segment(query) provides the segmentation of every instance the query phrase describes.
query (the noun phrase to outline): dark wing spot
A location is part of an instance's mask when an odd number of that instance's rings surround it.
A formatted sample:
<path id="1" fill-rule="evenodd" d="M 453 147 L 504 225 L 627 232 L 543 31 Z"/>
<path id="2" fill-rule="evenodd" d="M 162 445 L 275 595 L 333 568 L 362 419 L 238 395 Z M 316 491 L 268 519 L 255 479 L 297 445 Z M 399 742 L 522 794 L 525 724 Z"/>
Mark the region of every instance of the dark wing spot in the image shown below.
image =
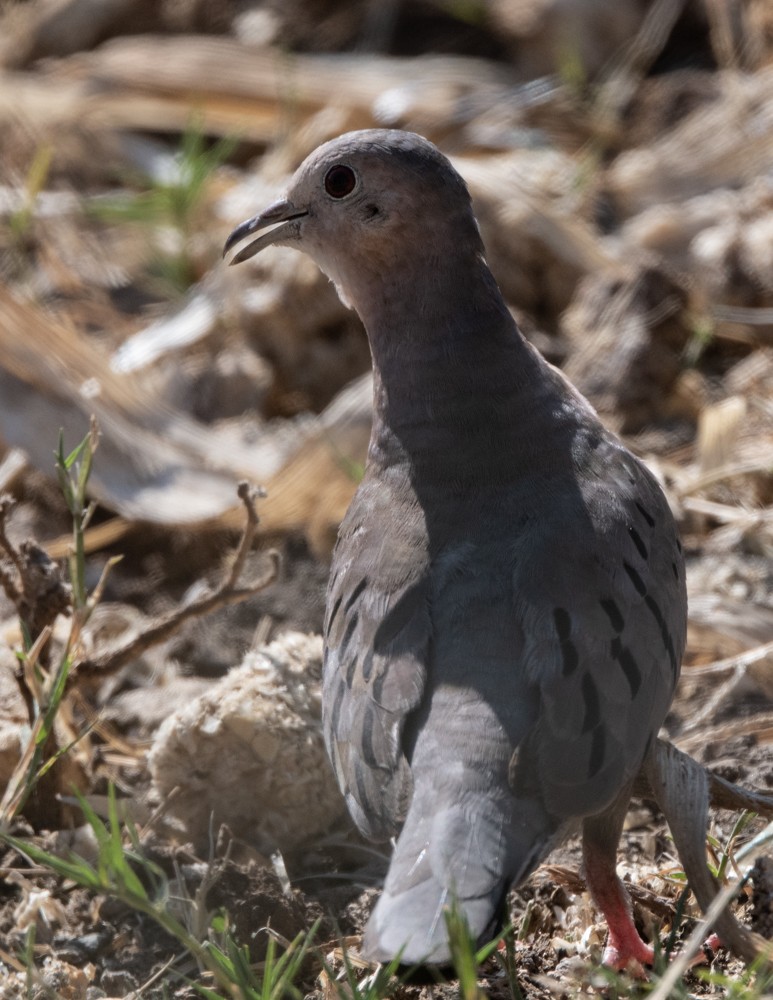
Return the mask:
<path id="1" fill-rule="evenodd" d="M 642 558 L 646 560 L 648 557 L 648 551 L 641 537 L 634 527 L 630 526 L 628 530 L 632 540 Z"/>
<path id="2" fill-rule="evenodd" d="M 326 635 L 330 634 L 333 624 L 341 606 L 342 600 L 342 595 L 339 595 L 332 607 L 329 614 L 325 629 Z"/>
<path id="3" fill-rule="evenodd" d="M 374 658 L 373 651 L 369 649 L 363 659 L 361 671 L 364 681 L 369 681 L 373 670 Z"/>
<path id="4" fill-rule="evenodd" d="M 569 637 L 571 629 L 571 620 L 567 610 L 557 607 L 554 611 L 554 619 L 559 639 L 563 665 L 563 675 L 567 676 L 573 673 L 579 663 L 579 656 L 576 647 Z"/>
<path id="5" fill-rule="evenodd" d="M 674 562 L 671 563 L 673 573 L 676 580 L 679 580 L 679 570 L 677 564 Z"/>
<path id="6" fill-rule="evenodd" d="M 599 724 L 601 720 L 600 704 L 599 699 L 598 690 L 596 685 L 590 674 L 586 673 L 583 677 L 582 682 L 582 693 L 585 706 L 585 717 L 583 723 L 582 732 L 585 733 L 595 729 Z"/>
<path id="7" fill-rule="evenodd" d="M 648 592 L 645 584 L 638 572 L 628 563 L 624 561 L 623 566 L 638 593 L 643 596 Z"/>
<path id="8" fill-rule="evenodd" d="M 567 610 L 563 608 L 555 608 L 553 614 L 557 632 L 560 640 L 568 639 L 571 631 L 571 619 Z"/>
<path id="9" fill-rule="evenodd" d="M 368 581 L 366 576 L 359 581 L 359 582 L 352 591 L 345 604 L 344 611 L 348 612 L 367 586 Z"/>
<path id="10" fill-rule="evenodd" d="M 563 675 L 568 676 L 572 674 L 579 664 L 579 656 L 573 643 L 566 639 L 560 646 L 563 663 Z"/>
<path id="11" fill-rule="evenodd" d="M 651 528 L 655 526 L 655 520 L 646 508 L 640 503 L 636 501 L 635 505 L 642 516 Z"/>
<path id="12" fill-rule="evenodd" d="M 604 764 L 606 737 L 604 728 L 600 726 L 593 731 L 589 765 L 588 770 L 588 778 L 594 777 Z"/>
<path id="13" fill-rule="evenodd" d="M 379 761 L 377 760 L 374 748 L 374 728 L 376 721 L 373 709 L 371 705 L 367 705 L 364 714 L 362 728 L 362 736 L 361 747 L 363 759 L 368 766 L 375 768 L 379 766 Z"/>
<path id="14" fill-rule="evenodd" d="M 416 619 L 416 605 L 417 597 L 416 588 L 404 593 L 401 597 L 390 609 L 382 619 L 375 634 L 373 646 L 377 652 L 383 651 Z"/>
<path id="15" fill-rule="evenodd" d="M 630 650 L 622 644 L 619 637 L 615 637 L 612 641 L 611 646 L 611 655 L 620 665 L 629 683 L 631 691 L 632 698 L 635 698 L 641 685 L 641 673 L 634 657 Z"/>
<path id="16" fill-rule="evenodd" d="M 341 658 L 345 654 L 347 647 L 351 640 L 358 623 L 359 615 L 356 610 L 351 612 L 349 617 L 340 647 L 340 652 Z"/>
<path id="17" fill-rule="evenodd" d="M 644 601 L 650 610 L 659 628 L 662 640 L 665 648 L 668 653 L 673 674 L 676 676 L 678 668 L 674 646 L 666 623 L 662 613 L 656 601 L 649 594 Z"/>
<path id="18" fill-rule="evenodd" d="M 378 673 L 373 682 L 372 689 L 372 695 L 373 699 L 377 704 L 381 704 L 382 695 L 384 682 L 385 683 L 387 671 L 382 669 L 380 673 Z"/>
<path id="19" fill-rule="evenodd" d="M 617 632 L 621 632 L 624 627 L 624 620 L 623 616 L 614 600 L 610 599 L 603 599 L 600 603 L 602 608 L 608 616 L 613 629 Z"/>
<path id="20" fill-rule="evenodd" d="M 370 819 L 379 815 L 380 812 L 378 803 L 374 803 L 370 788 L 367 779 L 368 776 L 360 761 L 355 757 L 354 760 L 354 772 L 356 791 L 356 797 L 359 805 L 365 815 Z"/>

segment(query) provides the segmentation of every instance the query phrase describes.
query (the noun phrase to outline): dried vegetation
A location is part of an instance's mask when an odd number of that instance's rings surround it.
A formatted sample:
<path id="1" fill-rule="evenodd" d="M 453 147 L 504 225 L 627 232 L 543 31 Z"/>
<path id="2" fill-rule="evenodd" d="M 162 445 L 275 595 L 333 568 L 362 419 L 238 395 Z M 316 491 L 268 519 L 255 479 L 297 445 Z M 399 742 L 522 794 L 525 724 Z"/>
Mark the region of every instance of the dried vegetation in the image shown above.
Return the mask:
<path id="1" fill-rule="evenodd" d="M 1 5 L 0 25 L 0 494 L 0 787 L 3 828 L 63 857 L 99 858 L 99 822 L 128 822 L 145 857 L 142 879 L 162 879 L 190 943 L 147 907 L 78 882 L 6 847 L 0 855 L 0 993 L 4 997 L 186 996 L 182 975 L 225 989 L 196 943 L 221 933 L 221 911 L 253 961 L 266 961 L 267 923 L 288 942 L 321 917 L 316 939 L 332 948 L 339 933 L 357 936 L 374 882 L 373 852 L 349 830 L 325 764 L 318 726 L 319 632 L 328 554 L 362 464 L 369 428 L 368 347 L 359 323 L 308 259 L 278 248 L 233 271 L 219 263 L 223 236 L 277 193 L 288 174 L 316 144 L 347 129 L 383 125 L 420 130 L 451 156 L 470 184 L 494 273 L 526 335 L 566 372 L 661 478 L 678 516 L 688 556 L 690 630 L 682 684 L 667 728 L 670 739 L 728 780 L 773 785 L 773 29 L 768 0 L 491 0 L 487 3 L 198 0 L 32 0 Z M 524 997 L 571 996 L 595 982 L 587 961 L 600 952 L 600 929 L 569 847 L 510 900 L 518 930 L 514 963 L 484 965 L 486 992 L 509 997 L 517 977 Z M 658 814 L 647 804 L 630 814 L 624 860 L 642 922 L 664 935 L 698 912 L 679 903 L 680 870 Z M 60 469 L 94 416 L 100 433 L 84 504 L 57 484 L 54 454 L 61 427 Z M 332 955 L 324 973 L 295 949 L 300 993 L 350 997 L 361 974 Z M 770 938 L 771 876 L 762 859 L 736 913 Z M 732 818 L 717 812 L 710 843 L 723 870 L 756 823 L 731 840 Z M 741 966 L 722 953 L 715 964 L 741 989 Z M 262 485 L 267 496 L 256 501 L 243 479 Z M 693 993 L 724 989 L 693 979 Z M 460 977 L 465 998 L 479 988 Z"/>

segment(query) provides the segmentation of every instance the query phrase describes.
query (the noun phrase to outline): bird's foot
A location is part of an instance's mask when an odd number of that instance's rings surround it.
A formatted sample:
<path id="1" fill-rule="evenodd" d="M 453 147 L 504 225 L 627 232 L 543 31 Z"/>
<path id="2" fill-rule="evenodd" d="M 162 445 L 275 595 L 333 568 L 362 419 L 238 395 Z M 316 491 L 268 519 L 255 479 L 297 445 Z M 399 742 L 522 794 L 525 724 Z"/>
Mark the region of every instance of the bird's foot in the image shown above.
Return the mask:
<path id="1" fill-rule="evenodd" d="M 602 961 L 603 965 L 616 971 L 626 971 L 636 978 L 646 978 L 645 968 L 654 965 L 655 956 L 654 949 L 643 941 L 636 931 L 632 923 L 616 928 L 615 933 L 610 929 Z"/>
<path id="2" fill-rule="evenodd" d="M 645 978 L 647 967 L 653 966 L 655 959 L 655 951 L 640 938 L 634 927 L 631 925 L 617 929 L 619 933 L 609 934 L 602 960 L 603 965 L 616 971 L 625 971 L 637 978 Z M 714 952 L 723 945 L 717 934 L 712 934 L 704 943 L 703 947 L 689 962 L 690 968 L 712 961 Z"/>

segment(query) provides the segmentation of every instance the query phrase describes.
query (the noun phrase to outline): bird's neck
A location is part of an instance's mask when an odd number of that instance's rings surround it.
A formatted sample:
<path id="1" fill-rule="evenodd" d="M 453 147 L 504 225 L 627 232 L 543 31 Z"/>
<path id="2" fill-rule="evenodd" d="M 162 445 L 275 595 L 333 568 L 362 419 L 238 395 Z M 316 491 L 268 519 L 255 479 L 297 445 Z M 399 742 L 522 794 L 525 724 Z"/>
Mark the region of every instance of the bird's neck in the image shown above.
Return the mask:
<path id="1" fill-rule="evenodd" d="M 466 272 L 462 281 L 448 283 L 439 295 L 436 287 L 425 297 L 412 298 L 417 307 L 409 310 L 397 300 L 381 305 L 378 322 L 365 320 L 374 362 L 374 422 L 368 461 L 380 467 L 406 463 L 419 475 L 424 467 L 436 475 L 447 466 L 448 476 L 458 476 L 461 468 L 473 476 L 480 473 L 479 464 L 490 460 L 492 438 L 511 456 L 524 445 L 518 435 L 536 401 L 535 393 L 544 391 L 545 379 L 536 373 L 546 365 L 521 336 L 483 260 L 478 271 Z"/>
<path id="2" fill-rule="evenodd" d="M 458 252 L 450 259 L 440 240 L 437 245 L 423 245 L 396 259 L 362 261 L 353 274 L 348 274 L 344 283 L 346 296 L 361 318 L 367 330 L 375 363 L 386 362 L 388 353 L 398 352 L 404 355 L 414 349 L 422 353 L 438 341 L 448 342 L 458 334 L 465 335 L 469 319 L 480 312 L 501 317 L 508 314 L 504 301 L 481 253 L 474 250 Z"/>

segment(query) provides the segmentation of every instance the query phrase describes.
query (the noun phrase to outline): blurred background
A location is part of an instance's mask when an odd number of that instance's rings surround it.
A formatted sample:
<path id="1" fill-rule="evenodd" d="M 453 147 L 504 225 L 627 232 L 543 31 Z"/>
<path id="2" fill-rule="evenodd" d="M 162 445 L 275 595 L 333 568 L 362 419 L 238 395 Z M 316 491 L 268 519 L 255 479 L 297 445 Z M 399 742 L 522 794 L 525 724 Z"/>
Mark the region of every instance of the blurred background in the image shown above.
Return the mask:
<path id="1" fill-rule="evenodd" d="M 0 487 L 20 499 L 10 525 L 49 544 L 70 527 L 53 484 L 53 453 L 61 427 L 70 448 L 82 438 L 94 413 L 103 434 L 89 489 L 99 503 L 87 540 L 88 551 L 131 551 L 109 585 L 143 604 L 159 597 L 130 573 L 150 574 L 160 546 L 184 549 L 172 572 L 188 580 L 228 529 L 236 479 L 244 476 L 268 489 L 261 510 L 264 534 L 294 539 L 294 560 L 325 560 L 362 463 L 369 422 L 367 384 L 342 392 L 369 369 L 368 347 L 361 326 L 309 259 L 275 247 L 242 268 L 224 268 L 219 252 L 230 229 L 275 198 L 292 170 L 319 143 L 349 129 L 380 126 L 418 130 L 451 156 L 471 187 L 492 268 L 523 331 L 582 391 L 670 487 L 691 551 L 737 559 L 770 556 L 773 293 L 773 9 L 767 0 L 288 0 L 260 3 L 232 0 L 33 0 L 3 3 L 0 25 L 0 340 Z M 771 605 L 770 577 L 746 566 L 732 572 L 725 561 L 709 573 L 726 615 L 733 603 Z M 318 627 L 319 600 L 297 624 Z M 182 541 L 195 530 L 196 551 Z"/>
<path id="2" fill-rule="evenodd" d="M 61 428 L 67 451 L 84 438 L 95 415 L 100 436 L 87 493 L 96 505 L 84 534 L 85 584 L 92 588 L 115 555 L 89 641 L 116 641 L 190 601 L 219 574 L 244 521 L 234 485 L 243 478 L 264 487 L 257 540 L 246 562 L 260 575 L 269 545 L 283 556 L 279 580 L 259 595 L 183 625 L 174 636 L 90 683 L 73 718 L 98 709 L 108 728 L 91 736 L 78 781 L 91 790 L 109 778 L 132 787 L 147 780 L 144 752 L 165 715 L 203 693 L 251 650 L 292 630 L 320 631 L 329 556 L 337 527 L 361 472 L 369 430 L 369 352 L 362 326 L 307 257 L 277 247 L 232 270 L 221 262 L 222 242 L 235 225 L 266 206 L 313 147 L 347 130 L 378 126 L 416 130 L 436 143 L 468 181 L 494 274 L 524 334 L 588 396 L 601 415 L 662 480 L 678 518 L 689 562 L 690 632 L 684 679 L 670 729 L 688 750 L 716 756 L 773 740 L 773 4 L 765 0 L 6 0 L 0 6 L 0 490 L 12 498 L 2 529 L 13 546 L 33 537 L 55 563 L 68 553 L 72 515 L 60 492 L 54 460 Z M 11 734 L 0 738 L 11 772 L 28 709 L 11 683 L 3 697 Z M 19 637 L 16 609 L 6 586 L 0 609 L 8 672 Z"/>

